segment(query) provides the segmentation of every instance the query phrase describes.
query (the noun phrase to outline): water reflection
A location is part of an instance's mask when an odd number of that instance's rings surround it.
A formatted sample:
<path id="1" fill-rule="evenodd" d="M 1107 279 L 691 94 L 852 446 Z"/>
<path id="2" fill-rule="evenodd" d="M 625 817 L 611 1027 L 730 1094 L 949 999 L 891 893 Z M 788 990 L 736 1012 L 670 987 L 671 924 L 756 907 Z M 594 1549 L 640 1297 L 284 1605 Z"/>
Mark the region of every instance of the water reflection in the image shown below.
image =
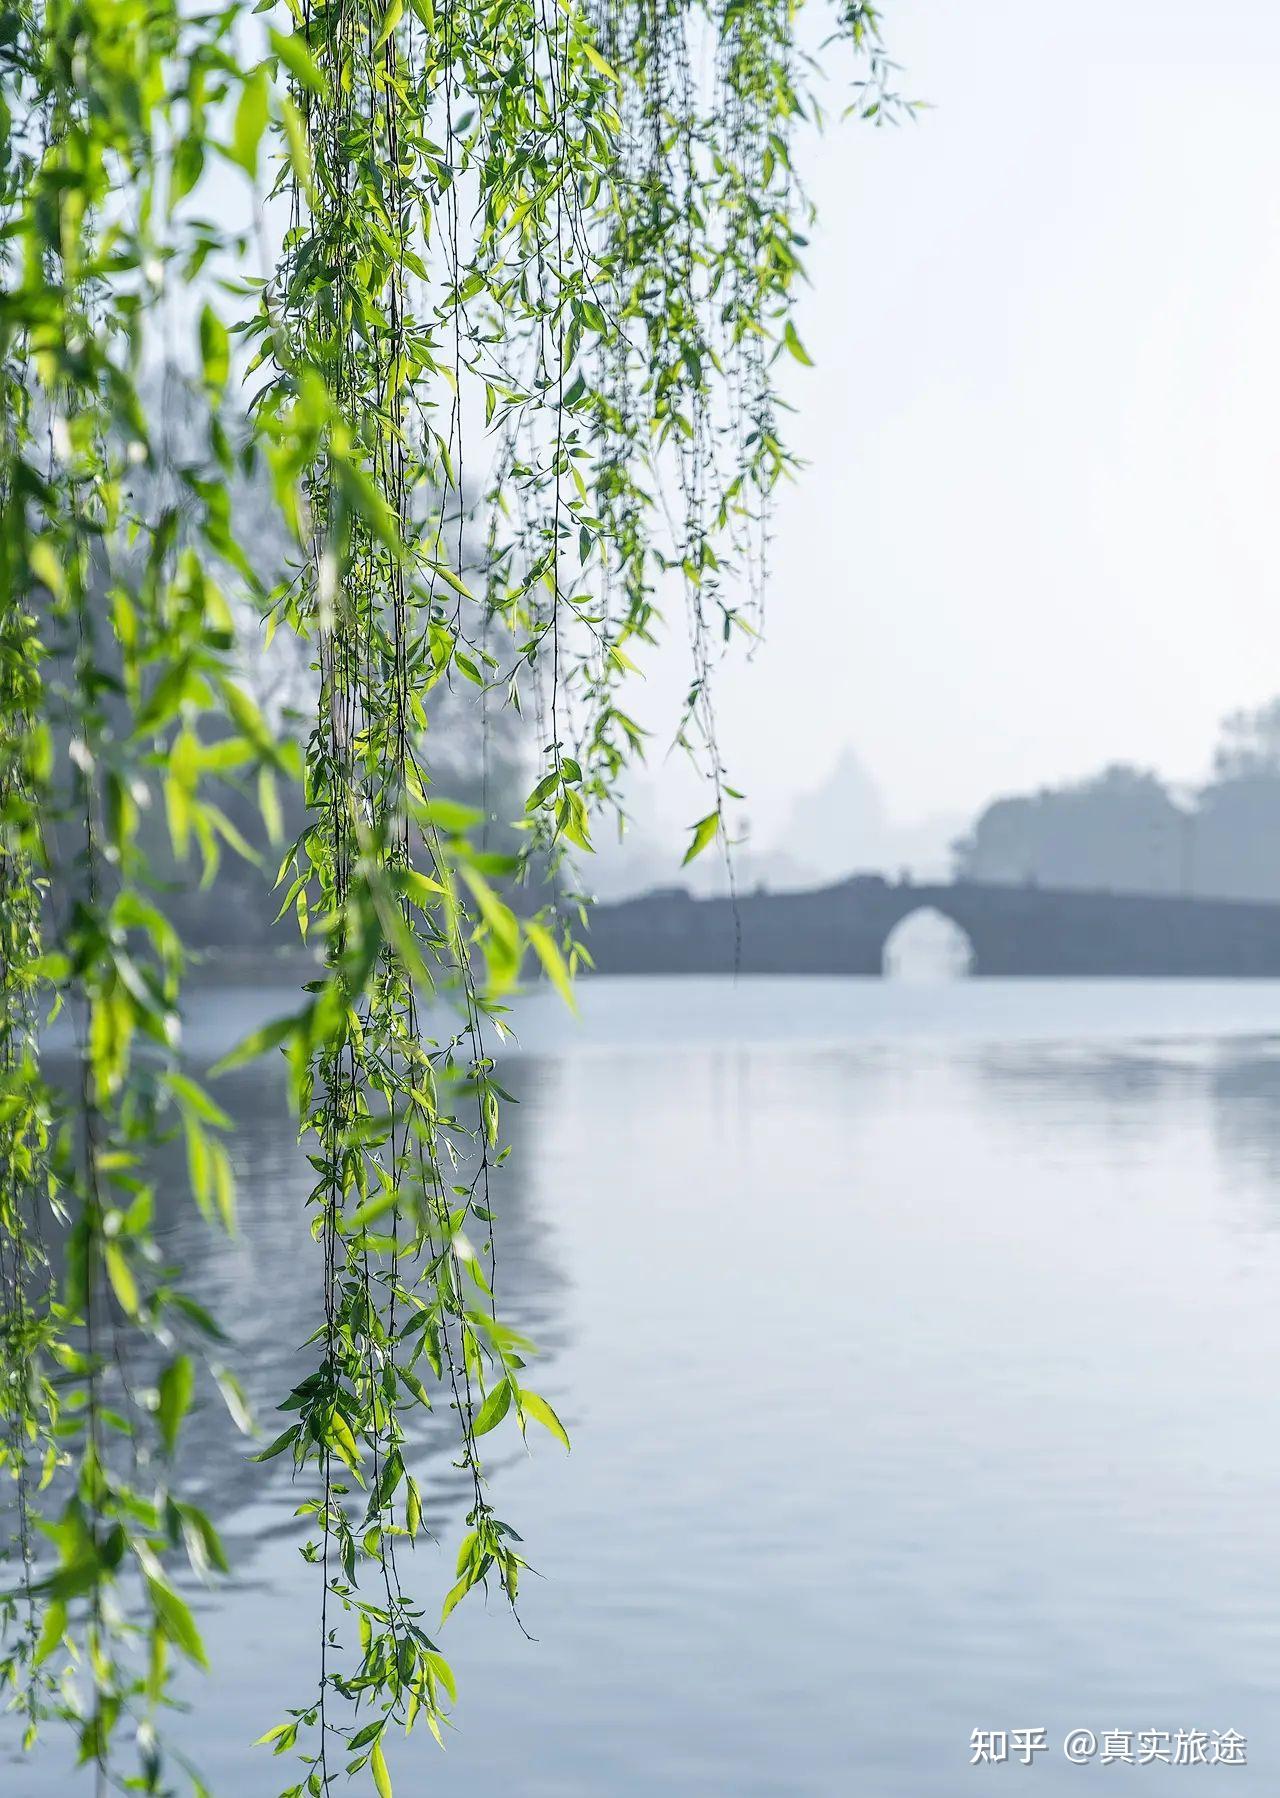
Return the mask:
<path id="1" fill-rule="evenodd" d="M 1280 1166 L 1280 1064 L 1257 1028 L 1275 994 L 1179 985 L 1059 991 L 1043 983 L 960 983 L 927 1000 L 908 989 L 782 982 L 600 985 L 578 1038 L 548 1033 L 508 1067 L 518 1144 L 500 1193 L 500 1278 L 507 1312 L 548 1350 L 536 1379 L 571 1427 L 575 1451 L 509 1449 L 495 1482 L 542 1575 L 527 1588 L 528 1643 L 496 1607 L 462 1607 L 443 1632 L 464 1690 L 448 1755 L 416 1740 L 391 1752 L 397 1791 L 521 1798 L 848 1798 L 946 1798 L 982 1779 L 1056 1798 L 1095 1778 L 1054 1755 L 1030 1768 L 968 1773 L 971 1729 L 1044 1725 L 1059 1744 L 1067 1729 L 1236 1728 L 1249 1738 L 1248 1766 L 1193 1776 L 1207 1798 L 1273 1790 L 1280 1757 L 1280 1433 L 1273 1427 L 1280 1348 L 1280 1245 L 1271 1190 Z M 314 1670 L 316 1581 L 293 1552 L 288 1466 L 225 1466 L 229 1427 L 211 1403 L 200 1414 L 194 1448 L 237 1545 L 244 1586 L 205 1605 L 217 1681 L 189 1684 L 188 1738 L 220 1791 L 277 1789 L 247 1743 L 305 1690 Z M 293 1141 L 279 1089 L 255 1070 L 227 1082 L 245 1199 L 241 1242 L 215 1249 L 175 1198 L 164 1225 L 237 1335 L 237 1358 L 264 1409 L 288 1386 L 318 1278 L 302 1205 L 311 1175 Z M 5 1798 L 73 1798 L 83 1786 L 49 1764 L 0 1781 Z M 447 1460 L 427 1431 L 418 1442 L 444 1534 L 455 1499 Z M 414 1583 L 443 1592 L 449 1557 L 429 1544 L 415 1554 Z M 1122 1764 L 1105 1769 L 1110 1787 L 1164 1791 L 1161 1773 Z"/>
<path id="2" fill-rule="evenodd" d="M 1280 1229 L 1280 1055 L 1273 1044 L 1263 1044 L 1247 1055 L 1227 1055 L 1213 1071 L 1210 1088 L 1215 1143 L 1229 1180 L 1249 1194 L 1257 1224 L 1269 1230 Z"/>
<path id="3" fill-rule="evenodd" d="M 1100 1139 L 1105 1138 L 1113 1167 L 1138 1160 L 1166 1130 L 1171 1108 L 1199 1121 L 1221 1165 L 1226 1209 L 1239 1229 L 1280 1229 L 1280 1041 L 1262 1036 L 1163 1043 L 1016 1046 L 984 1045 L 952 1065 L 968 1060 L 978 1091 L 974 1096 L 988 1107 L 996 1126 L 1034 1136 L 1046 1157 L 1062 1157 L 1072 1144 L 1087 1159 L 1095 1159 Z"/>

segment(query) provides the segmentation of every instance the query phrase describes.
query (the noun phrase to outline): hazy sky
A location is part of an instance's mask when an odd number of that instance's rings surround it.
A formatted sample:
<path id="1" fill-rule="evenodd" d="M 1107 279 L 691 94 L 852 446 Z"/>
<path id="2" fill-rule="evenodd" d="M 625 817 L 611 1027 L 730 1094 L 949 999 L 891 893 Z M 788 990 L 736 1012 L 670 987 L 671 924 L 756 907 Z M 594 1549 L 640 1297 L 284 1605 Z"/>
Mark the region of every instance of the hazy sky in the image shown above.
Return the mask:
<path id="1" fill-rule="evenodd" d="M 817 785 L 846 745 L 861 757 L 897 818 L 974 808 L 993 794 L 1081 774 L 1110 759 L 1135 759 L 1188 779 L 1204 770 L 1221 713 L 1280 692 L 1280 586 L 1275 529 L 1280 495 L 1280 5 L 1274 0 L 1123 0 L 1088 10 L 1033 0 L 884 0 L 885 32 L 908 92 L 933 103 L 916 126 L 893 131 L 842 125 L 802 149 L 820 216 L 798 322 L 818 368 L 787 375 L 792 438 L 811 466 L 780 503 L 768 640 L 761 655 L 722 677 L 719 708 L 728 763 L 749 795 L 760 838 L 774 835 L 795 789 Z M 666 681 L 657 675 L 642 708 L 656 720 Z M 686 804 L 663 780 L 679 824 Z"/>

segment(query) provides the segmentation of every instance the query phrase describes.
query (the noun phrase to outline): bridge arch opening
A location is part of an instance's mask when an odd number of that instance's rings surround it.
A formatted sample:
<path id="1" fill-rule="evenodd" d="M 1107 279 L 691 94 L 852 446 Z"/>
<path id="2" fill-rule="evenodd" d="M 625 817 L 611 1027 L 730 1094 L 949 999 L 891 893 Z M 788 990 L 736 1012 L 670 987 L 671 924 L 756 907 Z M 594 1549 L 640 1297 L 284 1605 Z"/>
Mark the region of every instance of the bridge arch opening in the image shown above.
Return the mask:
<path id="1" fill-rule="evenodd" d="M 972 941 L 964 929 L 944 913 L 932 906 L 920 906 L 898 921 L 885 939 L 881 969 L 883 977 L 915 984 L 931 984 L 965 978 L 972 972 L 975 956 Z"/>

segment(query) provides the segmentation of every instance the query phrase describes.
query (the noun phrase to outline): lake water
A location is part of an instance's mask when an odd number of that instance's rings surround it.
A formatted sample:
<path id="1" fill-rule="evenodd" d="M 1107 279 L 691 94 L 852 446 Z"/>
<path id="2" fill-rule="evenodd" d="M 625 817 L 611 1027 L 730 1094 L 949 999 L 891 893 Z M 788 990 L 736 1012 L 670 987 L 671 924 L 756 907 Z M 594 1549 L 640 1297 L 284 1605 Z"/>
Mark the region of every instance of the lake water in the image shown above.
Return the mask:
<path id="1" fill-rule="evenodd" d="M 527 1581 L 523 1637 L 501 1604 L 467 1603 L 440 1632 L 462 1687 L 446 1754 L 422 1732 L 391 1750 L 398 1798 L 713 1798 L 951 1798 L 958 1792 L 1272 1793 L 1280 1770 L 1280 984 L 976 982 L 939 987 L 779 980 L 593 982 L 577 1025 L 540 994 L 524 1006 L 525 1044 L 508 1065 L 516 1153 L 499 1191 L 499 1280 L 506 1313 L 543 1347 L 536 1379 L 574 1436 L 571 1457 L 542 1435 L 529 1457 L 508 1441 L 494 1463 L 494 1489 L 542 1577 Z M 183 1687 L 195 1709 L 180 1731 L 218 1793 L 273 1794 L 285 1765 L 246 1745 L 312 1690 L 318 1586 L 297 1555 L 287 1460 L 251 1467 L 212 1404 L 194 1422 L 194 1451 L 238 1574 L 201 1602 L 215 1675 Z M 268 1428 L 312 1319 L 318 1272 L 301 1205 L 309 1184 L 274 1073 L 254 1069 L 220 1083 L 239 1124 L 242 1236 L 217 1250 L 179 1213 L 169 1232 L 237 1340 L 237 1360 Z M 1061 1746 L 1070 1730 L 1139 1731 L 1236 1731 L 1248 1739 L 1246 1766 L 1071 1765 Z M 414 1573 L 434 1607 L 450 1582 L 460 1497 L 439 1457 L 427 1461 L 428 1512 L 444 1543 L 418 1548 Z M 192 1048 L 212 1054 L 291 994 L 225 991 L 192 1020 Z M 3 1798 L 61 1798 L 90 1790 L 53 1737 L 41 1763 L 0 1762 Z M 970 1732 L 1042 1726 L 1050 1747 L 1032 1765 L 970 1766 Z"/>

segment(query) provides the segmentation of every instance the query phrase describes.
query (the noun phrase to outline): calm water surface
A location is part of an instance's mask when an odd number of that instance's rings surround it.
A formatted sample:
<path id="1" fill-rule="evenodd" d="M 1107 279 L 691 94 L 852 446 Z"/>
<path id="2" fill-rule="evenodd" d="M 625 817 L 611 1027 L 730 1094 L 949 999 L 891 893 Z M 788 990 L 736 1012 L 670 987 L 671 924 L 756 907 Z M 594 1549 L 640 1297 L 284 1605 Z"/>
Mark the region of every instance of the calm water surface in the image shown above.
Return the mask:
<path id="1" fill-rule="evenodd" d="M 494 1486 L 543 1578 L 528 1581 L 523 1638 L 501 1606 L 465 1605 L 441 1632 L 462 1688 L 447 1754 L 417 1735 L 391 1759 L 400 1798 L 649 1798 L 649 1794 L 946 1798 L 958 1792 L 1274 1793 L 1280 1773 L 1280 985 L 965 982 L 945 987 L 776 980 L 594 983 L 577 1026 L 538 996 L 523 1011 L 527 1040 L 508 1070 L 517 1148 L 500 1193 L 499 1279 L 507 1314 L 544 1348 L 536 1378 L 575 1438 L 571 1458 L 543 1437 L 531 1457 L 507 1443 Z M 282 1765 L 246 1744 L 312 1691 L 317 1585 L 298 1557 L 287 1463 L 251 1468 L 211 1405 L 193 1428 L 194 1450 L 239 1576 L 202 1601 L 215 1675 L 189 1684 L 184 1738 L 218 1792 L 266 1798 Z M 313 1314 L 317 1270 L 301 1207 L 309 1183 L 274 1075 L 254 1070 L 221 1082 L 239 1128 L 242 1237 L 217 1251 L 176 1212 L 169 1236 L 215 1299 L 267 1428 Z M 1070 1766 L 1060 1743 L 1072 1728 L 1239 1730 L 1249 1743 L 1246 1767 Z M 461 1499 L 446 1461 L 428 1451 L 425 1475 L 443 1545 L 418 1548 L 416 1573 L 435 1603 L 449 1584 Z M 212 1054 L 291 995 L 226 991 L 193 1019 L 193 1048 Z M 1032 1767 L 969 1767 L 970 1731 L 1039 1725 L 1055 1747 Z M 0 1759 L 3 1798 L 87 1792 L 55 1746 L 39 1768 Z"/>

